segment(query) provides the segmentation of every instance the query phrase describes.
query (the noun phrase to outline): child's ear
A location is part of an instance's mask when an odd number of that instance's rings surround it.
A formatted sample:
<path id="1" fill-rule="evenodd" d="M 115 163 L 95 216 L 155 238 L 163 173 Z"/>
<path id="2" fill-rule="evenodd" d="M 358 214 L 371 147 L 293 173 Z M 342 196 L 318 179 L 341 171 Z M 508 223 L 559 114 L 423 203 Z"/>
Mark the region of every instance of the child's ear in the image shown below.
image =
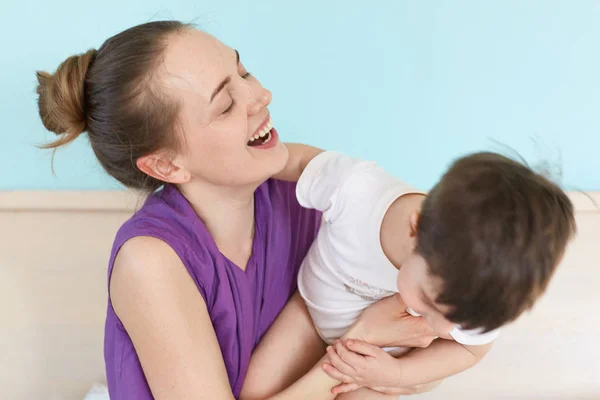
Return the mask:
<path id="1" fill-rule="evenodd" d="M 418 223 L 420 215 L 419 211 L 416 211 L 411 214 L 409 221 L 410 229 L 409 237 L 414 238 L 417 236 L 418 228 Z"/>

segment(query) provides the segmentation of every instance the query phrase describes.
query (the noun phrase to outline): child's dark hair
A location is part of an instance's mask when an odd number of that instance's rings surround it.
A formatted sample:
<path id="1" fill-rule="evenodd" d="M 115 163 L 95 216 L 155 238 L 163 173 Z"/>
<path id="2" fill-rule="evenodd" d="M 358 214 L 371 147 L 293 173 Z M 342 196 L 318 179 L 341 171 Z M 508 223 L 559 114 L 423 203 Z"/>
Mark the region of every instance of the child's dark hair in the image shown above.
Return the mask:
<path id="1" fill-rule="evenodd" d="M 573 206 L 569 198 L 557 185 L 520 163 L 495 153 L 476 153 L 457 160 L 425 199 L 418 222 L 417 251 L 428 263 L 430 275 L 439 279 L 442 286 L 435 302 L 449 306 L 449 311 L 444 317 L 466 329 L 481 328 L 488 332 L 514 320 L 526 310 L 530 309 L 536 300 L 545 290 L 570 241 L 576 231 Z"/>

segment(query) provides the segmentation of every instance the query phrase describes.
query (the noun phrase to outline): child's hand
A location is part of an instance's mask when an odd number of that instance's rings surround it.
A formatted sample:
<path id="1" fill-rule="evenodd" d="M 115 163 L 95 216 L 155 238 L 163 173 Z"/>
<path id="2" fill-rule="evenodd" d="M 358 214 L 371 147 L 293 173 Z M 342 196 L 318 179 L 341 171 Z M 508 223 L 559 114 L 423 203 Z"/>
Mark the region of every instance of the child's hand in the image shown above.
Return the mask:
<path id="1" fill-rule="evenodd" d="M 333 388 L 332 393 L 337 394 L 354 390 L 361 387 L 378 388 L 389 388 L 398 387 L 398 380 L 397 360 L 382 349 L 362 341 L 349 339 L 344 341 L 337 341 L 334 345 L 327 348 L 329 363 L 323 364 L 323 370 L 334 379 L 338 380 L 343 383 Z"/>

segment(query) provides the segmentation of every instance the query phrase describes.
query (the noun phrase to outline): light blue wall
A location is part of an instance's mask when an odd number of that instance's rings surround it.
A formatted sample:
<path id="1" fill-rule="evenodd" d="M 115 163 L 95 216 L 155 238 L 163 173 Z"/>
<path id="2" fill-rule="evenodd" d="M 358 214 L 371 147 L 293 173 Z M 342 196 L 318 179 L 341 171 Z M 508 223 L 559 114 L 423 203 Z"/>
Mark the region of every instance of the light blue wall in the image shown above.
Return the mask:
<path id="1" fill-rule="evenodd" d="M 427 189 L 432 185 L 453 157 L 478 149 L 503 150 L 494 140 L 513 148 L 535 164 L 543 160 L 562 165 L 566 189 L 600 190 L 600 1 L 585 0 L 420 1 L 396 0 L 345 1 L 319 0 L 289 1 L 195 0 L 107 0 L 88 2 L 77 0 L 32 1 L 4 0 L 0 8 L 2 23 L 0 27 L 0 113 L 2 130 L 0 142 L 0 189 L 100 189 L 118 187 L 98 167 L 85 137 L 55 155 L 56 178 L 50 170 L 51 153 L 33 147 L 52 138 L 43 128 L 37 115 L 34 91 L 36 69 L 54 70 L 65 57 L 99 45 L 109 36 L 135 24 L 158 19 L 178 19 L 193 21 L 239 50 L 247 67 L 275 94 L 271 110 L 277 127 L 285 140 L 304 142 L 377 160 L 403 179 Z"/>

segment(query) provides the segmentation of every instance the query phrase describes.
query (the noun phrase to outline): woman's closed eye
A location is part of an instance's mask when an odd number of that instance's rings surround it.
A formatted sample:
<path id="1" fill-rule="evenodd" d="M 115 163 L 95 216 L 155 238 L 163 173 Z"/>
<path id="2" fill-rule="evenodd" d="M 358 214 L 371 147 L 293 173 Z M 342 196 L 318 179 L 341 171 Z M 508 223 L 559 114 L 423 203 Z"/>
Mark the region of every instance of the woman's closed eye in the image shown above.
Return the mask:
<path id="1" fill-rule="evenodd" d="M 230 104 L 222 113 L 222 114 L 226 114 L 230 112 L 233 108 L 235 104 L 235 103 L 232 98 L 232 100 Z"/>
<path id="2" fill-rule="evenodd" d="M 226 114 L 230 112 L 233 108 L 235 106 L 235 102 L 232 98 L 232 100 L 228 107 L 224 110 L 223 110 L 222 114 Z M 244 79 L 248 79 L 253 76 L 252 75 L 251 73 L 245 70 L 239 75 Z"/>

